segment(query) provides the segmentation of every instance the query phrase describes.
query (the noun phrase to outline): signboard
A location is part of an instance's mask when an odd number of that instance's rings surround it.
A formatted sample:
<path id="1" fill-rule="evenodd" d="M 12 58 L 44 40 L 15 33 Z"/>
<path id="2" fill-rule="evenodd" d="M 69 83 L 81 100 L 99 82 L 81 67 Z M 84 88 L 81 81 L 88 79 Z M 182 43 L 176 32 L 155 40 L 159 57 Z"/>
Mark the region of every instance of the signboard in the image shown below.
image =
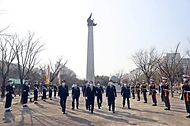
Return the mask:
<path id="1" fill-rule="evenodd" d="M 12 83 L 15 84 L 21 84 L 20 81 L 20 79 L 13 78 L 9 78 L 9 80 L 12 80 Z M 23 84 L 25 81 L 26 80 L 23 80 Z"/>

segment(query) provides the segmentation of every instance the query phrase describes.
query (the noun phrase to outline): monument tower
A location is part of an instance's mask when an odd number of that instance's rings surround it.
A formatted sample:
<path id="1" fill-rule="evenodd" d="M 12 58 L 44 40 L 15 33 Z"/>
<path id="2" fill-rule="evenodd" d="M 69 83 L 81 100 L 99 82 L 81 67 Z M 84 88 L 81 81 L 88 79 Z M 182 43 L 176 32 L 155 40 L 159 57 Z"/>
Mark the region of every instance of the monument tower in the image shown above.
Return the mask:
<path id="1" fill-rule="evenodd" d="M 86 80 L 89 81 L 93 81 L 93 84 L 95 84 L 94 68 L 94 51 L 93 36 L 93 26 L 94 26 L 98 25 L 94 23 L 94 19 L 92 20 L 91 21 L 92 12 L 87 20 L 88 24 L 87 23 L 88 27 L 88 38 L 87 53 L 87 61 L 86 76 Z"/>

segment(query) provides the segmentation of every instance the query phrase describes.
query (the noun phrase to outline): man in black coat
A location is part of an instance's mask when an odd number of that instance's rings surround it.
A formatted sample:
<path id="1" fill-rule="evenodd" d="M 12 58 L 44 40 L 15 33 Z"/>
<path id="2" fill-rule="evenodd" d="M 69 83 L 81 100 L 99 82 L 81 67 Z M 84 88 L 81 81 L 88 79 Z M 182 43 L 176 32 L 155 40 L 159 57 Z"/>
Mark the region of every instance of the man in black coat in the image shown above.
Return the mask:
<path id="1" fill-rule="evenodd" d="M 34 88 L 34 104 L 36 104 L 37 103 L 38 95 L 39 88 L 38 81 L 35 81 Z"/>
<path id="2" fill-rule="evenodd" d="M 5 112 L 10 112 L 11 111 L 10 107 L 11 107 L 12 100 L 14 97 L 14 93 L 12 84 L 12 80 L 8 80 L 8 86 L 7 84 L 6 89 L 7 93 L 6 96 L 5 109 L 6 109 Z"/>
<path id="3" fill-rule="evenodd" d="M 123 98 L 123 107 L 125 107 L 125 102 L 127 97 L 127 101 L 128 109 L 132 109 L 130 107 L 130 99 L 129 101 L 130 95 L 130 87 L 126 85 L 128 84 L 125 82 L 124 83 L 124 84 L 121 90 L 121 95 Z"/>
<path id="4" fill-rule="evenodd" d="M 54 93 L 54 98 L 56 98 L 57 88 L 57 87 L 55 83 L 53 87 Z"/>
<path id="5" fill-rule="evenodd" d="M 42 89 L 42 100 L 45 101 L 46 101 L 46 97 L 47 85 L 45 84 L 43 84 Z"/>
<path id="6" fill-rule="evenodd" d="M 30 94 L 29 85 L 28 84 L 28 80 L 25 80 L 23 87 L 22 100 L 23 107 L 29 107 L 27 105 L 28 97 Z"/>
<path id="7" fill-rule="evenodd" d="M 85 81 L 85 85 L 83 87 L 83 97 L 85 97 L 85 100 L 86 110 L 90 109 L 88 108 L 89 104 L 88 106 L 88 101 L 86 93 L 87 89 L 89 86 L 89 85 L 88 81 Z"/>
<path id="8" fill-rule="evenodd" d="M 96 89 L 94 85 L 93 87 L 93 83 L 94 82 L 90 81 L 90 85 L 86 90 L 86 95 L 88 102 L 88 106 L 89 112 L 90 110 L 92 114 L 93 113 L 94 107 L 94 101 L 96 93 Z"/>
<path id="9" fill-rule="evenodd" d="M 75 99 L 76 101 L 76 108 L 78 109 L 79 104 L 80 90 L 78 86 L 76 85 L 78 84 L 74 84 L 72 88 L 72 109 L 74 109 L 75 103 Z"/>
<path id="10" fill-rule="evenodd" d="M 50 82 L 49 89 L 49 97 L 51 101 L 52 99 L 52 90 L 53 86 L 52 82 Z"/>
<path id="11" fill-rule="evenodd" d="M 112 105 L 112 110 L 114 114 L 115 112 L 115 100 L 117 96 L 116 89 L 114 85 L 113 86 L 113 81 L 111 80 L 110 79 L 109 84 L 106 89 L 106 96 L 108 100 L 109 111 L 111 111 L 111 107 Z"/>
<path id="12" fill-rule="evenodd" d="M 62 84 L 63 85 L 59 86 L 58 96 L 60 97 L 60 106 L 61 104 L 63 114 L 65 114 L 66 104 L 67 97 L 69 96 L 68 86 L 64 83 L 67 81 L 63 80 L 62 83 Z"/>
<path id="13" fill-rule="evenodd" d="M 100 82 L 97 82 L 96 91 L 97 103 L 99 110 L 102 104 L 102 95 L 104 92 L 103 88 L 100 84 Z"/>

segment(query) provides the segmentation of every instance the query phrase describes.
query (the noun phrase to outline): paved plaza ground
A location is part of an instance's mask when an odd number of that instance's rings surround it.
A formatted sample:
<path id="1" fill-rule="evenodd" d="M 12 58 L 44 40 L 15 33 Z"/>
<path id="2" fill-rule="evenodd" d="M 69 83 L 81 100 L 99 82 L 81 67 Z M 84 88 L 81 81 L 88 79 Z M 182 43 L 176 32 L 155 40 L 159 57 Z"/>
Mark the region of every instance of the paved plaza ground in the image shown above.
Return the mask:
<path id="1" fill-rule="evenodd" d="M 169 125 L 170 126 L 190 126 L 190 120 L 185 117 L 187 114 L 184 105 L 184 101 L 180 100 L 178 95 L 173 98 L 169 98 L 171 99 L 171 110 L 169 111 L 164 110 L 165 107 L 163 102 L 160 101 L 160 97 L 161 96 L 157 95 L 158 101 L 158 106 L 152 106 L 152 101 L 150 96 L 148 96 L 148 100 L 149 100 L 147 104 L 143 103 L 143 100 L 139 101 L 135 99 L 131 99 L 131 109 L 125 108 L 122 107 L 122 98 L 119 93 L 116 102 L 116 113 L 111 113 L 113 112 L 108 111 L 107 101 L 104 95 L 104 99 L 102 109 L 97 109 L 96 99 L 95 102 L 95 110 L 93 114 L 86 110 L 84 104 L 84 98 L 80 96 L 80 104 L 78 110 L 71 110 L 71 97 L 68 98 L 67 104 L 67 108 L 66 115 L 62 114 L 61 109 L 59 105 L 59 99 L 48 100 L 44 102 L 39 98 L 39 104 L 34 104 L 29 101 L 28 107 L 24 108 L 18 103 L 19 99 L 18 97 L 13 99 L 12 112 L 4 113 L 4 101 L 0 103 L 0 115 L 1 119 L 0 122 L 0 126 L 130 126 L 134 125 L 139 126 L 165 126 Z"/>

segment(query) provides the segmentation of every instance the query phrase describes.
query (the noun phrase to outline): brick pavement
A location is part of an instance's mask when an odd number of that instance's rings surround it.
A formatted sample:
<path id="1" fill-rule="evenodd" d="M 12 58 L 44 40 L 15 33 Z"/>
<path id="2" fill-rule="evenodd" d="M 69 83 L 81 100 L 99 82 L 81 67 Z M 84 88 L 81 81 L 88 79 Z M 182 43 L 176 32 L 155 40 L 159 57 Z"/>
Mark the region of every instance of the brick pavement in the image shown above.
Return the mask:
<path id="1" fill-rule="evenodd" d="M 44 102 L 39 98 L 39 104 L 35 104 L 31 103 L 28 104 L 29 108 L 23 108 L 19 103 L 18 105 L 19 98 L 15 98 L 13 101 L 12 112 L 10 113 L 4 113 L 4 102 L 0 101 L 0 115 L 1 119 L 0 122 L 0 126 L 128 126 L 133 125 L 142 126 L 146 125 L 147 126 L 179 126 L 181 125 L 186 126 L 190 126 L 190 119 L 186 119 L 185 117 L 187 114 L 184 105 L 184 101 L 180 100 L 178 96 L 171 98 L 171 111 L 165 111 L 164 103 L 161 102 L 159 95 L 157 95 L 158 101 L 158 106 L 152 106 L 152 101 L 149 95 L 148 98 L 148 103 L 146 104 L 142 101 L 136 101 L 136 99 L 131 99 L 131 110 L 122 107 L 122 98 L 118 93 L 118 97 L 116 100 L 116 112 L 114 115 L 112 112 L 108 111 L 107 102 L 104 95 L 103 107 L 101 109 L 97 109 L 96 99 L 95 102 L 95 110 L 93 114 L 86 110 L 84 104 L 84 98 L 80 96 L 80 104 L 78 110 L 71 110 L 71 99 L 69 96 L 67 103 L 67 114 L 63 115 L 60 108 L 58 99 L 49 100 L 48 98 L 46 102 Z"/>

